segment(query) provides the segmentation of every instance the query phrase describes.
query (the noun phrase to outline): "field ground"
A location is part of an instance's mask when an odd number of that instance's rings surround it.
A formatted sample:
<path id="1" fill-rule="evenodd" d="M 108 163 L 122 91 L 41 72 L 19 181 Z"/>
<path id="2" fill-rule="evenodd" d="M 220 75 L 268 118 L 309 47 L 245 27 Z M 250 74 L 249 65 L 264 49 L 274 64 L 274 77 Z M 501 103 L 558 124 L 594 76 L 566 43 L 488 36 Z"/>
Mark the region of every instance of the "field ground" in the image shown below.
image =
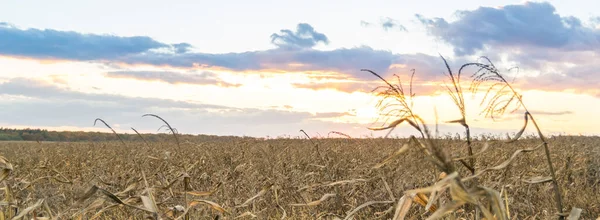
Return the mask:
<path id="1" fill-rule="evenodd" d="M 263 140 L 244 138 L 214 137 L 203 140 L 182 140 L 179 148 L 174 141 L 152 142 L 147 145 L 143 142 L 126 142 L 126 146 L 118 142 L 87 142 L 69 143 L 47 142 L 0 142 L 0 153 L 13 165 L 13 170 L 4 181 L 2 209 L 5 214 L 16 209 L 9 209 L 6 202 L 18 207 L 19 214 L 42 199 L 34 211 L 39 216 L 59 216 L 64 219 L 97 217 L 101 219 L 143 219 L 148 213 L 130 206 L 152 209 L 147 200 L 149 187 L 157 204 L 157 210 L 166 219 L 171 215 L 181 215 L 171 210 L 184 209 L 186 203 L 194 205 L 189 211 L 190 219 L 213 219 L 218 215 L 224 219 L 248 219 L 255 215 L 259 219 L 305 219 L 342 219 L 351 211 L 362 204 L 372 201 L 382 201 L 357 211 L 354 215 L 354 219 L 392 219 L 397 201 L 405 190 L 432 185 L 441 173 L 416 150 L 412 149 L 380 169 L 370 168 L 398 149 L 405 140 L 393 139 L 316 139 L 317 147 L 305 139 L 281 139 Z M 600 215 L 600 137 L 557 137 L 549 139 L 553 160 L 568 212 L 572 206 L 583 209 L 582 219 L 597 219 Z M 479 180 L 483 185 L 506 193 L 511 219 L 556 219 L 553 215 L 556 211 L 550 183 L 530 184 L 522 181 L 528 178 L 548 175 L 543 148 L 533 152 L 522 154 L 505 170 L 485 173 Z M 494 166 L 508 159 L 516 150 L 537 145 L 535 139 L 525 139 L 512 144 L 493 142 L 477 163 L 477 169 Z M 459 141 L 443 140 L 442 144 L 449 154 L 456 157 L 466 155 L 465 147 Z M 409 216 L 423 219 L 430 214 L 422 207 L 414 202 Z M 460 218 L 473 219 L 470 206 L 466 206 L 452 215 Z M 465 168 L 456 163 L 463 176 L 469 174 Z M 480 150 L 482 142 L 475 142 L 475 153 Z M 131 207 L 115 204 L 118 199 Z M 100 190 L 88 191 L 92 186 L 96 186 Z M 219 213 L 219 206 L 227 212 Z M 208 201 L 214 202 L 213 209 Z"/>

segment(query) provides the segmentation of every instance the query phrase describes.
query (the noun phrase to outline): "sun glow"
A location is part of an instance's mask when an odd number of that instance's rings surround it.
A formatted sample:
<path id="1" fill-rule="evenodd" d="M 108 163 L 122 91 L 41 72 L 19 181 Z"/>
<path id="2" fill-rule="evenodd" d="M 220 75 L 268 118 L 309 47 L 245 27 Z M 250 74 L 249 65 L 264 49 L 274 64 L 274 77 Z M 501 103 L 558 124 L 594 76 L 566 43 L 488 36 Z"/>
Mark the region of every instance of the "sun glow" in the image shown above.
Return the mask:
<path id="1" fill-rule="evenodd" d="M 367 107 L 360 108 L 356 110 L 356 117 L 366 119 L 376 119 L 379 115 L 378 109 L 372 106 L 365 106 Z"/>

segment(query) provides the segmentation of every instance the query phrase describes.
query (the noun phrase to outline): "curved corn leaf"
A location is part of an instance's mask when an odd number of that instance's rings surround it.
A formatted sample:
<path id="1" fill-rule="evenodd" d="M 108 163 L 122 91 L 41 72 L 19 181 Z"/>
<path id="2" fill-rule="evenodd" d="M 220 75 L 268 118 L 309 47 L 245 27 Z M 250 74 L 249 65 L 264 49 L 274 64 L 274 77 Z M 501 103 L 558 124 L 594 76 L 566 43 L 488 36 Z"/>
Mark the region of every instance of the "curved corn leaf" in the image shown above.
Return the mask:
<path id="1" fill-rule="evenodd" d="M 373 169 L 377 169 L 382 167 L 386 164 L 390 162 L 397 157 L 405 152 L 409 150 L 412 139 L 409 139 L 409 141 L 403 144 L 403 146 L 395 152 L 384 159 L 371 168 Z"/>
<path id="2" fill-rule="evenodd" d="M 475 174 L 462 179 L 461 181 L 464 182 L 478 177 L 484 173 L 491 170 L 500 170 L 506 168 L 519 154 L 534 151 L 542 147 L 544 145 L 543 143 L 533 148 L 529 148 L 517 150 L 513 154 L 509 159 L 498 165 L 493 167 L 486 168 L 480 171 Z"/>
<path id="3" fill-rule="evenodd" d="M 200 204 L 204 204 L 209 205 L 212 209 L 217 211 L 221 213 L 225 213 L 230 214 L 230 212 L 225 209 L 220 205 L 214 202 L 207 200 L 193 200 L 188 204 L 188 208 L 178 217 L 174 219 L 177 220 L 179 220 L 186 217 L 188 212 L 193 208 L 198 205 Z"/>
<path id="4" fill-rule="evenodd" d="M 396 207 L 396 210 L 394 215 L 393 220 L 402 220 L 405 218 L 409 211 L 412 203 L 412 199 L 408 198 L 411 196 L 407 195 L 405 195 L 400 198 Z"/>
<path id="5" fill-rule="evenodd" d="M 245 217 L 256 218 L 257 216 L 251 212 L 249 211 L 247 211 L 234 218 L 235 219 L 237 219 Z"/>
<path id="6" fill-rule="evenodd" d="M 205 204 L 210 205 L 211 208 L 222 213 L 228 213 L 229 215 L 229 212 L 220 205 L 214 202 L 207 200 L 194 200 L 188 204 L 190 208 L 195 206 L 199 204 Z"/>
<path id="7" fill-rule="evenodd" d="M 144 117 L 149 116 L 154 117 L 160 120 L 167 125 L 167 126 L 173 135 L 176 142 L 179 148 L 180 148 L 180 144 L 177 135 L 177 131 L 173 128 L 172 127 L 168 122 L 159 116 L 158 116 L 154 114 L 145 114 L 141 116 Z"/>
<path id="8" fill-rule="evenodd" d="M 524 115 L 524 124 L 520 131 L 512 138 L 509 140 L 505 142 L 510 143 L 514 142 L 520 138 L 520 137 L 524 132 L 528 124 L 528 118 L 529 112 L 525 112 Z"/>
<path id="9" fill-rule="evenodd" d="M 319 205 L 330 198 L 336 196 L 336 194 L 324 194 L 319 200 L 313 201 L 303 204 L 290 204 L 290 206 L 308 206 L 310 207 Z"/>
<path id="10" fill-rule="evenodd" d="M 364 208 L 372 205 L 381 204 L 390 204 L 395 202 L 393 201 L 370 201 L 368 202 L 363 204 L 357 207 L 348 213 L 344 219 L 344 220 L 348 220 L 352 218 L 355 213 Z"/>
<path id="11" fill-rule="evenodd" d="M 257 193 L 257 194 L 252 197 L 248 199 L 243 203 L 241 205 L 235 206 L 236 208 L 248 206 L 252 201 L 261 196 L 265 194 L 274 184 L 272 183 L 262 188 L 262 190 Z"/>
<path id="12" fill-rule="evenodd" d="M 548 176 L 544 177 L 545 176 L 537 176 L 539 177 L 535 177 L 525 180 L 521 180 L 524 182 L 531 184 L 535 184 L 548 182 L 552 181 L 552 177 Z"/>
<path id="13" fill-rule="evenodd" d="M 486 152 L 489 148 L 489 144 L 486 142 L 480 151 L 470 156 L 461 157 L 457 158 L 454 158 L 451 160 L 456 161 L 465 160 L 467 159 L 476 158 L 480 155 Z"/>
<path id="14" fill-rule="evenodd" d="M 466 127 L 467 126 L 465 118 L 463 118 L 459 119 L 450 121 L 446 121 L 446 123 L 457 123 L 463 126 L 464 127 Z"/>
<path id="15" fill-rule="evenodd" d="M 23 210 L 16 216 L 11 219 L 14 220 L 15 220 L 23 218 L 24 216 L 41 207 L 44 201 L 44 199 L 39 199 L 34 205 L 30 206 Z"/>
<path id="16" fill-rule="evenodd" d="M 124 146 L 127 146 L 121 136 L 110 126 L 102 119 L 98 118 L 94 120 L 94 126 L 96 125 L 97 121 L 100 121 L 114 133 L 112 134 L 115 134 Z"/>
<path id="17" fill-rule="evenodd" d="M 200 192 L 196 191 L 191 191 L 185 192 L 186 194 L 196 196 L 209 196 L 213 194 L 218 191 L 219 188 L 222 184 L 222 182 L 220 182 L 212 189 L 213 190 Z"/>
<path id="18" fill-rule="evenodd" d="M 110 205 L 105 207 L 100 210 L 93 215 L 90 219 L 91 220 L 97 219 L 98 218 L 105 212 L 111 209 L 116 208 L 120 205 L 118 204 L 112 204 Z"/>

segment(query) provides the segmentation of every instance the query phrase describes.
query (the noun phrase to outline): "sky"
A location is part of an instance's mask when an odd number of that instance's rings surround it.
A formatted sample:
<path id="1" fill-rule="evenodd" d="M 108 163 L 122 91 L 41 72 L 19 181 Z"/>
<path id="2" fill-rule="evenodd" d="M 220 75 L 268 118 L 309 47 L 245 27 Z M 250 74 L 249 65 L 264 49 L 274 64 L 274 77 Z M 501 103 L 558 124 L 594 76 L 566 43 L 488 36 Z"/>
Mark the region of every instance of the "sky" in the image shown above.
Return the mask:
<path id="1" fill-rule="evenodd" d="M 148 113 L 162 116 L 181 133 L 265 137 L 298 136 L 300 128 L 312 136 L 325 137 L 336 131 L 355 137 L 383 136 L 388 132 L 368 130 L 381 125 L 375 105 L 379 99 L 372 90 L 385 84 L 373 75 L 360 69 L 369 69 L 396 83 L 396 74 L 407 87 L 413 70 L 414 111 L 433 127 L 437 123 L 440 134 L 461 133 L 461 127 L 445 122 L 460 119 L 460 114 L 444 86 L 447 70 L 440 55 L 446 59 L 455 74 L 464 63 L 482 62 L 481 56 L 487 56 L 521 94 L 528 110 L 535 117 L 543 131 L 549 134 L 598 135 L 600 97 L 600 14 L 594 11 L 600 4 L 596 1 L 430 1 L 424 0 L 408 4 L 397 1 L 266 1 L 124 1 L 74 1 L 70 0 L 40 1 L 0 1 L 0 127 L 64 130 L 107 131 L 102 126 L 93 124 L 95 118 L 102 118 L 119 132 L 131 133 L 131 126 L 139 131 L 156 133 L 161 125 L 159 120 L 141 116 Z M 483 93 L 469 94 L 469 84 L 474 68 L 463 74 L 467 119 L 474 133 L 504 135 L 518 131 L 523 124 L 523 108 L 492 119 L 481 114 Z M 391 134 L 401 136 L 416 134 L 408 125 L 402 125 Z"/>

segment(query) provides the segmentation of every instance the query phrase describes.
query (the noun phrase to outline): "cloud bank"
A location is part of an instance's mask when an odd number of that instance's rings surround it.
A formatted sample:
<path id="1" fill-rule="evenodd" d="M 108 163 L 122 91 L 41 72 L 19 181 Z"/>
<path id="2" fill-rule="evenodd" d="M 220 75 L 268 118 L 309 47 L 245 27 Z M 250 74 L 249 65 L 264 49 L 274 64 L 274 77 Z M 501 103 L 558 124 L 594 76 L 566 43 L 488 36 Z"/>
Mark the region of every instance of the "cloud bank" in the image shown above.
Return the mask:
<path id="1" fill-rule="evenodd" d="M 324 34 L 316 31 L 311 25 L 304 23 L 299 23 L 295 31 L 284 29 L 271 35 L 271 42 L 278 48 L 259 51 L 251 51 L 239 53 L 226 53 L 218 54 L 195 52 L 191 52 L 192 45 L 185 43 L 170 44 L 157 41 L 149 37 L 122 37 L 110 35 L 86 34 L 69 31 L 30 29 L 23 30 L 7 24 L 0 25 L 0 38 L 8 40 L 0 42 L 0 55 L 27 57 L 38 59 L 63 59 L 79 61 L 96 61 L 114 65 L 123 64 L 134 65 L 138 64 L 184 68 L 224 68 L 233 71 L 260 71 L 264 70 L 281 71 L 319 71 L 334 72 L 355 78 L 373 80 L 371 76 L 359 70 L 368 68 L 384 75 L 390 72 L 390 67 L 400 65 L 407 66 L 407 70 L 425 68 L 415 63 L 411 63 L 406 61 L 415 61 L 414 57 L 425 58 L 434 61 L 441 61 L 438 57 L 408 54 L 394 54 L 390 51 L 376 50 L 367 46 L 360 46 L 349 48 L 340 48 L 328 51 L 312 49 L 319 43 L 329 44 L 329 38 Z M 388 24 L 392 27 L 396 24 Z"/>
<path id="2" fill-rule="evenodd" d="M 560 16 L 556 11 L 555 7 L 546 2 L 526 2 L 525 4 L 515 5 L 509 5 L 499 8 L 483 7 L 470 11 L 457 11 L 458 19 L 450 23 L 443 18 L 427 18 L 421 14 L 416 15 L 420 22 L 424 24 L 430 34 L 443 40 L 454 47 L 454 52 L 458 55 L 472 55 L 489 47 L 498 47 L 507 46 L 511 47 L 530 46 L 545 48 L 560 48 L 566 50 L 600 50 L 600 30 L 583 25 L 580 19 L 572 16 Z"/>
<path id="3" fill-rule="evenodd" d="M 593 18 L 587 23 L 576 17 L 559 15 L 554 6 L 546 2 L 527 2 L 523 4 L 509 5 L 497 8 L 487 7 L 480 7 L 474 10 L 456 11 L 457 19 L 450 22 L 443 18 L 428 18 L 424 15 L 416 14 L 417 18 L 430 35 L 447 43 L 453 47 L 455 56 L 466 57 L 473 55 L 482 55 L 489 56 L 497 65 L 503 58 L 512 65 L 536 75 L 520 75 L 517 81 L 523 89 L 535 89 L 549 91 L 565 91 L 589 94 L 600 98 L 600 76 L 599 65 L 596 61 L 600 56 L 600 29 L 597 25 L 597 17 Z M 500 69 L 504 73 L 509 73 L 504 69 Z"/>
<path id="4" fill-rule="evenodd" d="M 184 69 L 223 69 L 235 72 L 260 71 L 277 73 L 296 72 L 325 72 L 339 75 L 357 82 L 374 83 L 377 79 L 360 69 L 370 69 L 389 79 L 394 74 L 409 76 L 412 69 L 416 69 L 415 80 L 424 83 L 440 82 L 445 79 L 443 62 L 438 56 L 425 54 L 399 54 L 362 45 L 350 48 L 339 48 L 331 50 L 319 50 L 314 48 L 320 44 L 329 44 L 331 40 L 326 34 L 306 23 L 300 23 L 293 29 L 283 29 L 270 35 L 270 41 L 276 48 L 238 53 L 205 53 L 192 51 L 193 46 L 187 43 L 167 43 L 158 41 L 146 36 L 127 37 L 45 29 L 22 29 L 7 23 L 0 23 L 0 55 L 46 59 L 60 59 L 99 62 L 118 67 L 129 65 L 143 65 L 166 66 Z M 463 63 L 474 61 L 471 55 L 490 55 L 495 62 L 505 56 L 512 63 L 524 70 L 539 73 L 535 76 L 524 75 L 517 80 L 523 88 L 556 91 L 574 91 L 600 96 L 597 86 L 600 82 L 599 64 L 595 62 L 600 56 L 600 29 L 592 26 L 599 20 L 596 16 L 586 23 L 575 17 L 559 15 L 554 5 L 544 2 L 528 2 L 523 4 L 509 5 L 495 8 L 483 6 L 473 10 L 456 11 L 457 19 L 452 21 L 435 17 L 431 18 L 417 14 L 420 24 L 424 25 L 428 34 L 449 44 L 454 49 L 454 57 L 447 57 L 454 71 Z M 181 74 L 177 72 L 122 71 L 107 73 L 107 76 L 143 80 L 154 80 L 175 84 L 187 82 L 191 84 L 232 86 L 212 74 Z M 345 92 L 366 91 L 365 86 L 349 83 L 336 82 L 332 83 L 320 82 L 315 84 L 295 84 L 296 87 L 322 89 L 328 86 Z M 386 17 L 378 22 L 360 21 L 362 26 L 376 26 L 386 29 L 407 30 L 399 21 Z M 428 89 L 423 94 L 430 94 Z"/>
<path id="5" fill-rule="evenodd" d="M 130 126 L 142 130 L 155 131 L 161 124 L 157 121 L 140 117 L 147 113 L 157 114 L 166 119 L 181 132 L 188 133 L 199 133 L 225 135 L 240 135 L 263 136 L 277 134 L 296 134 L 300 128 L 312 131 L 328 132 L 328 130 L 360 131 L 361 133 L 366 130 L 365 126 L 352 123 L 343 123 L 325 122 L 320 119 L 349 115 L 343 112 L 325 112 L 316 114 L 312 113 L 266 109 L 242 108 L 151 98 L 128 97 L 119 95 L 97 94 L 84 93 L 60 88 L 42 81 L 22 78 L 16 78 L 0 84 L 0 115 L 3 119 L 2 123 L 24 126 L 37 126 L 41 125 L 55 127 L 62 126 L 85 127 L 91 127 L 95 118 L 99 117 L 111 124 L 119 124 L 123 130 L 128 130 Z"/>
<path id="6" fill-rule="evenodd" d="M 43 30 L 37 29 L 30 29 L 22 30 L 6 23 L 0 23 L 0 53 L 6 55 L 30 57 L 43 59 L 50 58 L 80 60 L 110 60 L 135 54 L 143 53 L 155 49 L 161 49 L 174 50 L 178 52 L 186 51 L 191 45 L 183 43 L 171 45 L 155 41 L 151 38 L 145 36 L 123 37 L 111 35 L 85 34 L 72 31 L 62 31 L 47 29 Z"/>

